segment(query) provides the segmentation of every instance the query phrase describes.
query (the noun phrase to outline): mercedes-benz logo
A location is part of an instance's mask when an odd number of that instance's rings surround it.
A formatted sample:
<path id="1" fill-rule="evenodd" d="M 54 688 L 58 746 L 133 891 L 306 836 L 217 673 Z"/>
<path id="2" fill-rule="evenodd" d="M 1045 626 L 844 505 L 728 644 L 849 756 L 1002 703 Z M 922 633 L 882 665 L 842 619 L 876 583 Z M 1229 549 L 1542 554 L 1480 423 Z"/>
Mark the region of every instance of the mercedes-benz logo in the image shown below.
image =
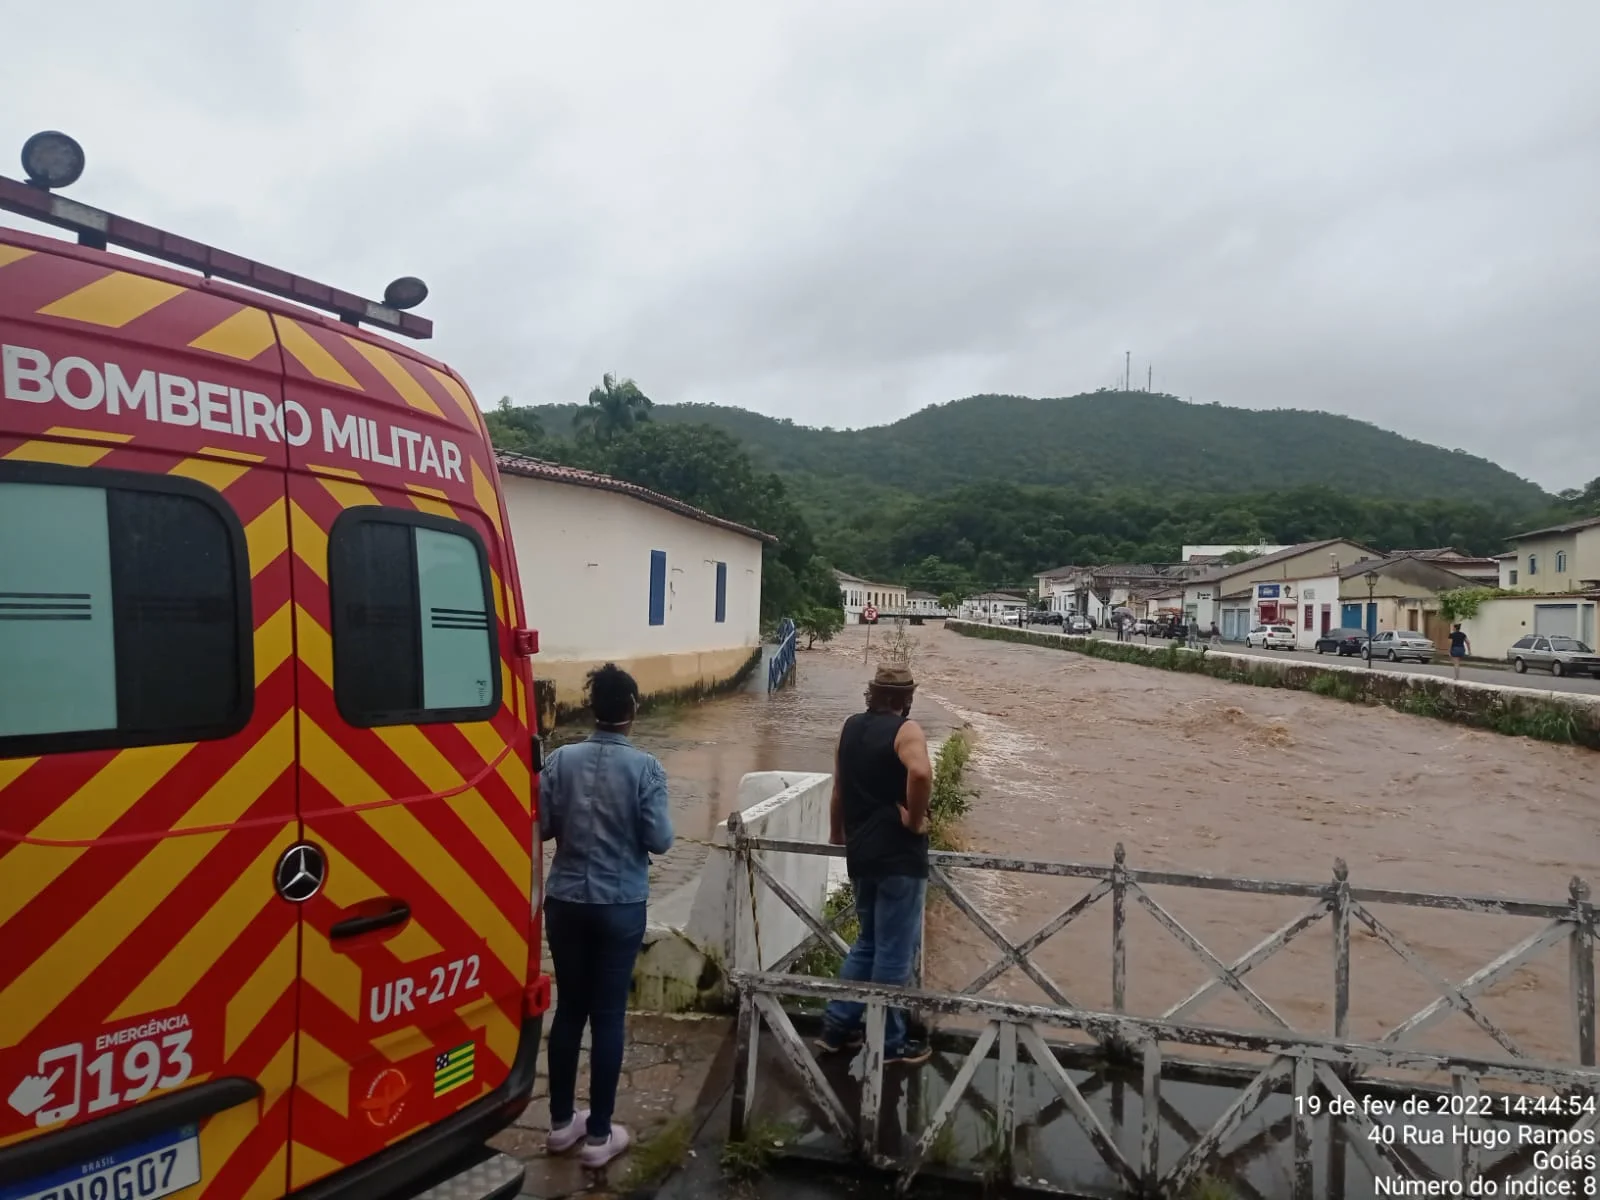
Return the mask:
<path id="1" fill-rule="evenodd" d="M 304 903 L 319 892 L 326 878 L 327 864 L 323 852 L 316 846 L 309 843 L 297 843 L 289 848 L 278 861 L 274 876 L 276 890 L 281 897 L 293 903 Z"/>

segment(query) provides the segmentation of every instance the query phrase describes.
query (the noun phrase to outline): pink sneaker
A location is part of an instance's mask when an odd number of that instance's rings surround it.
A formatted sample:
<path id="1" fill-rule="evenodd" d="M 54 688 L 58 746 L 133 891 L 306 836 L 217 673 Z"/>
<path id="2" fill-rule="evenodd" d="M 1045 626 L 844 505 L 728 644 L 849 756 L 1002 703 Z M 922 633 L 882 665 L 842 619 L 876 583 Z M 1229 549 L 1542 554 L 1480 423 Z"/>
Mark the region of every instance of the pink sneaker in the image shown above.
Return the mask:
<path id="1" fill-rule="evenodd" d="M 554 1156 L 568 1152 L 587 1136 L 587 1128 L 588 1110 L 579 1110 L 567 1124 L 558 1129 L 552 1129 L 547 1136 L 546 1152 Z"/>
<path id="2" fill-rule="evenodd" d="M 630 1145 L 631 1138 L 627 1130 L 619 1125 L 613 1125 L 609 1138 L 601 1143 L 586 1142 L 580 1152 L 580 1161 L 583 1167 L 593 1170 L 599 1170 L 624 1153 Z"/>

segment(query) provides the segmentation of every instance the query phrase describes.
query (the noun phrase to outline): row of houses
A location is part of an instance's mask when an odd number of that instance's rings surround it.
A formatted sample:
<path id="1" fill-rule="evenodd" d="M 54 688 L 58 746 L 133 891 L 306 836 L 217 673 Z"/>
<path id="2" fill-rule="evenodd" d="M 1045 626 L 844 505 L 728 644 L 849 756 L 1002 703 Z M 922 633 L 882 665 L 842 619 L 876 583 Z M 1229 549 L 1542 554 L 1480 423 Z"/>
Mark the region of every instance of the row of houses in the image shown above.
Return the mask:
<path id="1" fill-rule="evenodd" d="M 1469 587 L 1508 589 L 1520 594 L 1488 600 L 1464 626 L 1476 649 L 1496 656 L 1525 634 L 1566 634 L 1594 645 L 1600 589 L 1600 516 L 1524 532 L 1512 537 L 1509 551 L 1493 557 L 1470 555 L 1450 546 L 1383 552 L 1348 538 L 1331 538 L 1291 545 L 1185 545 L 1179 562 L 1070 565 L 1037 574 L 1037 607 L 1065 615 L 1084 615 L 1103 625 L 1122 610 L 1135 617 L 1180 618 L 1228 641 L 1242 641 L 1253 627 L 1285 623 L 1296 630 L 1300 644 L 1310 649 L 1321 635 L 1337 628 L 1417 631 L 1446 646 L 1450 626 L 1441 613 L 1441 593 Z M 935 595 L 837 572 L 847 623 L 859 623 L 870 606 L 884 619 L 918 616 L 1003 621 L 1030 607 L 1030 598 L 1019 592 L 993 591 L 966 598 L 950 612 Z"/>
<path id="2" fill-rule="evenodd" d="M 1037 580 L 1041 604 L 1063 613 L 1082 613 L 1103 622 L 1120 609 L 1139 617 L 1179 616 L 1226 641 L 1242 640 L 1251 629 L 1264 624 L 1290 624 L 1308 649 L 1322 634 L 1336 628 L 1413 630 L 1446 646 L 1449 628 L 1439 609 L 1442 592 L 1471 587 L 1514 589 L 1522 594 L 1486 601 L 1465 630 L 1484 653 L 1497 654 L 1528 633 L 1566 634 L 1593 644 L 1600 587 L 1600 517 L 1516 534 L 1507 553 L 1492 557 L 1473 556 L 1449 547 L 1398 550 L 1382 553 L 1351 539 L 1333 538 L 1287 546 L 1185 547 L 1183 561 L 1171 564 L 1118 564 L 1090 567 L 1068 566 L 1041 573 Z"/>

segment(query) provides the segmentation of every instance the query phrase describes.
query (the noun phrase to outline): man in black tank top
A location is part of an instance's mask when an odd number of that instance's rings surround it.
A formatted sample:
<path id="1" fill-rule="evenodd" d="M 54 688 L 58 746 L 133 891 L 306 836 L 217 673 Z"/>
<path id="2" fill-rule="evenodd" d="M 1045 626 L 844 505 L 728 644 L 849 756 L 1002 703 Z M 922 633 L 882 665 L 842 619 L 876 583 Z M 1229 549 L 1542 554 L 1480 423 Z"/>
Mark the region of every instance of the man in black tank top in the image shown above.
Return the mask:
<path id="1" fill-rule="evenodd" d="M 910 670 L 899 666 L 880 667 L 867 691 L 867 710 L 846 720 L 837 747 L 831 806 L 831 842 L 844 845 L 860 932 L 840 972 L 840 979 L 899 985 L 909 983 L 921 937 L 928 866 L 927 818 L 933 777 L 925 735 L 918 724 L 908 719 L 915 686 Z M 864 1004 L 836 1001 L 828 1006 L 818 1047 L 828 1053 L 862 1045 Z M 885 1055 L 888 1062 L 921 1063 L 931 1056 L 926 1045 L 908 1039 L 906 1013 L 892 1008 L 886 1020 Z"/>

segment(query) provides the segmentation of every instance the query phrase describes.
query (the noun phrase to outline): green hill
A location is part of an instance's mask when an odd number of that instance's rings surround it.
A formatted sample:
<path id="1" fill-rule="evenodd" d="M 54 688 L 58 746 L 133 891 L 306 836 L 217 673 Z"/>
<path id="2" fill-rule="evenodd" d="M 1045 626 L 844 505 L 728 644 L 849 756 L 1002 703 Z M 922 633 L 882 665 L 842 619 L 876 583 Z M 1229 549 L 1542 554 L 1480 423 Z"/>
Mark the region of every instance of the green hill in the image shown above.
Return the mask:
<path id="1" fill-rule="evenodd" d="M 1254 410 L 1191 404 L 1164 394 L 1102 392 L 1052 399 L 983 395 L 930 407 L 891 424 L 855 430 L 816 429 L 736 408 L 706 405 L 659 405 L 652 411 L 655 421 L 708 423 L 738 437 L 761 465 L 789 476 L 808 476 L 873 493 L 879 488 L 928 495 L 965 485 L 1003 482 L 1093 490 L 1263 493 L 1315 485 L 1353 496 L 1469 502 L 1512 513 L 1543 511 L 1553 500 L 1540 487 L 1482 458 L 1416 441 L 1348 417 L 1298 410 Z M 537 408 L 549 433 L 567 436 L 576 405 Z"/>

